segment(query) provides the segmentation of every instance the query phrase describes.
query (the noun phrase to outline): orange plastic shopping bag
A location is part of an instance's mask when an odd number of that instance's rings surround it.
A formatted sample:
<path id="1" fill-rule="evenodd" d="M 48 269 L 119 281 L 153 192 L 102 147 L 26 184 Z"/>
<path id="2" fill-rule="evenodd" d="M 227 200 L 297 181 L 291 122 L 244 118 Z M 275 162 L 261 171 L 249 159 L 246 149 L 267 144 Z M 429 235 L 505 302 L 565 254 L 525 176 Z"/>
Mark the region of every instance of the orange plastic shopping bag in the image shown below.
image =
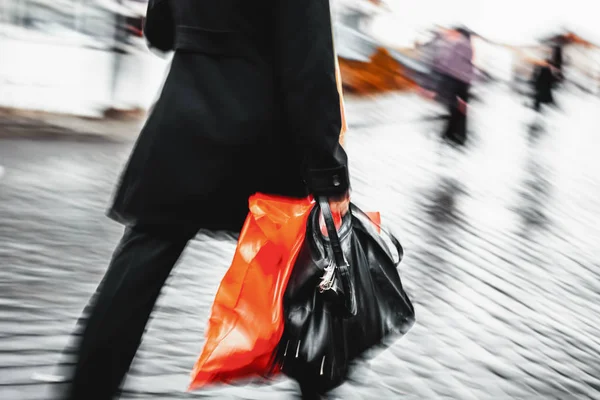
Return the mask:
<path id="1" fill-rule="evenodd" d="M 306 233 L 307 220 L 314 204 L 311 198 L 295 199 L 258 194 L 249 199 L 250 211 L 240 235 L 232 264 L 222 280 L 213 304 L 206 333 L 206 343 L 192 371 L 192 381 L 188 390 L 197 389 L 213 383 L 226 383 L 244 379 L 274 376 L 278 371 L 273 362 L 274 353 L 283 333 L 283 295 Z M 369 217 L 378 225 L 380 221 L 380 213 L 368 213 Z"/>
<path id="2" fill-rule="evenodd" d="M 255 377 L 268 376 L 273 373 L 273 353 L 283 333 L 283 295 L 300 248 L 305 236 L 307 219 L 313 206 L 312 199 L 292 199 L 258 194 L 251 197 L 249 201 L 250 211 L 240 235 L 232 264 L 222 281 L 215 297 L 206 333 L 206 343 L 192 371 L 192 381 L 188 390 L 196 389 L 212 383 L 225 382 Z"/>

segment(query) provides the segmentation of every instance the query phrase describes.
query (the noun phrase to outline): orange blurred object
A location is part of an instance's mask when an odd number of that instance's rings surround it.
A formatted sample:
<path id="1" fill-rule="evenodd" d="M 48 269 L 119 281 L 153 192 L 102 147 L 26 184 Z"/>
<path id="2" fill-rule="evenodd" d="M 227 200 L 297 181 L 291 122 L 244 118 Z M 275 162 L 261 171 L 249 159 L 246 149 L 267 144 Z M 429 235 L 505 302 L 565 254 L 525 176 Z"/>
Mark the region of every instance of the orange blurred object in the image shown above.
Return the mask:
<path id="1" fill-rule="evenodd" d="M 365 62 L 345 59 L 340 56 L 339 61 L 343 85 L 347 91 L 360 95 L 372 94 L 398 90 L 415 90 L 417 87 L 416 83 L 408 77 L 406 71 L 399 62 L 395 60 L 387 49 L 383 48 L 378 48 L 376 52 L 371 56 L 369 61 Z"/>
<path id="2" fill-rule="evenodd" d="M 192 372 L 192 380 L 187 390 L 198 389 L 214 383 L 226 383 L 246 379 L 273 376 L 278 372 L 272 358 L 282 335 L 284 326 L 283 311 L 283 298 L 288 281 L 306 233 L 307 219 L 314 205 L 312 198 L 294 199 L 257 194 L 249 198 L 250 211 L 240 235 L 232 264 L 222 280 L 214 301 L 206 333 L 206 342 Z M 379 213 L 369 213 L 370 218 L 378 225 L 380 220 Z"/>
<path id="3" fill-rule="evenodd" d="M 283 333 L 283 295 L 298 253 L 305 236 L 307 219 L 314 204 L 311 199 L 293 199 L 257 194 L 249 198 L 250 211 L 240 235 L 232 264 L 224 277 L 216 294 L 207 329 L 206 342 L 192 373 L 192 381 L 188 390 L 200 388 L 208 384 L 269 375 L 273 372 L 273 353 Z"/>

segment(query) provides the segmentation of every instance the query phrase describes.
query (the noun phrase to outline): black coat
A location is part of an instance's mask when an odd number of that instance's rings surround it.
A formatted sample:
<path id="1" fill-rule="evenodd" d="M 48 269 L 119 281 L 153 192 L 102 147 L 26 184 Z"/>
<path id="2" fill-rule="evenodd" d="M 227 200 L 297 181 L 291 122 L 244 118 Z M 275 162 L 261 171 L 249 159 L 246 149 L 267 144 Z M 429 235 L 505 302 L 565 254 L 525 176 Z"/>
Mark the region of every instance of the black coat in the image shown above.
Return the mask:
<path id="1" fill-rule="evenodd" d="M 560 70 L 562 69 L 563 63 L 563 49 L 562 45 L 558 44 L 553 47 L 552 54 L 552 62 L 555 67 Z"/>
<path id="2" fill-rule="evenodd" d="M 554 103 L 553 92 L 553 88 L 557 81 L 557 79 L 550 67 L 546 66 L 538 66 L 534 71 L 533 81 L 534 91 L 534 95 L 536 104 L 550 104 Z"/>
<path id="3" fill-rule="evenodd" d="M 140 135 L 121 178 L 108 216 L 127 225 L 166 226 L 239 230 L 248 211 L 248 197 L 255 192 L 301 197 L 308 194 L 333 195 L 344 193 L 349 187 L 346 154 L 339 144 L 342 121 L 336 78 L 329 0 L 225 0 L 213 1 L 183 0 L 150 0 L 145 27 L 145 34 L 150 45 L 165 51 L 175 50 L 169 73 L 161 93 Z"/>

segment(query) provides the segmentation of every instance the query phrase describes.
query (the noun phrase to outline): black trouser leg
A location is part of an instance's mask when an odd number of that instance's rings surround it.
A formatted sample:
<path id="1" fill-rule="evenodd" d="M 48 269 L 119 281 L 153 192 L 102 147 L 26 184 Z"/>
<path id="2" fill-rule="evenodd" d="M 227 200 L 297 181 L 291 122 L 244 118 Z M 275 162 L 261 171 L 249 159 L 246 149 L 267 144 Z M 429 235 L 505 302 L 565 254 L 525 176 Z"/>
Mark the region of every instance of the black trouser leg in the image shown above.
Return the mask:
<path id="1" fill-rule="evenodd" d="M 90 314 L 85 323 L 82 335 L 75 349 L 77 359 L 72 381 L 65 396 L 69 400 L 110 400 L 115 396 L 131 364 L 139 345 L 151 312 L 166 280 L 190 238 L 186 236 L 160 236 L 143 230 L 127 229 L 124 236 L 114 254 L 110 265 L 89 309 Z"/>
<path id="2" fill-rule="evenodd" d="M 444 138 L 454 139 L 457 126 L 457 118 L 458 110 L 454 105 L 450 105 L 448 110 L 449 116 L 446 122 L 445 129 L 443 135 Z"/>
<path id="3" fill-rule="evenodd" d="M 459 98 L 464 102 L 468 102 L 469 98 L 469 85 L 451 77 L 452 81 L 451 88 L 452 86 L 452 95 L 449 104 L 449 117 L 443 135 L 444 138 L 448 139 L 457 144 L 463 144 L 466 142 L 467 132 L 467 121 L 466 110 L 461 109 Z"/>
<path id="4" fill-rule="evenodd" d="M 466 134 L 466 116 L 459 108 L 455 106 L 451 106 L 449 111 L 450 115 L 446 123 L 445 130 L 443 134 L 443 137 L 448 139 L 457 144 L 463 144 L 465 140 Z"/>

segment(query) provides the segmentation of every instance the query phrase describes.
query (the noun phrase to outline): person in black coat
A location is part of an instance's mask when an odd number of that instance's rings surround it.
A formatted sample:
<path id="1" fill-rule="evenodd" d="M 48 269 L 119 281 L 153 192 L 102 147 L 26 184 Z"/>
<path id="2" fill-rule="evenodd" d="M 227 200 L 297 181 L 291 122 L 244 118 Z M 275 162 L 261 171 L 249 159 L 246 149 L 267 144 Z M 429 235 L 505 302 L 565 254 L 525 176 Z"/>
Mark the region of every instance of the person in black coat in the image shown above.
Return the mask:
<path id="1" fill-rule="evenodd" d="M 553 88 L 558 81 L 557 72 L 550 60 L 547 60 L 535 67 L 532 81 L 534 92 L 534 110 L 537 112 L 541 112 L 541 106 L 544 104 L 554 104 Z"/>
<path id="2" fill-rule="evenodd" d="M 189 240 L 201 229 L 239 231 L 248 212 L 248 197 L 257 192 L 300 198 L 310 195 L 326 196 L 335 210 L 343 214 L 348 208 L 350 183 L 346 155 L 339 142 L 342 123 L 340 96 L 338 91 L 329 0 L 274 0 L 242 1 L 150 0 L 144 30 L 150 45 L 163 51 L 175 50 L 171 66 L 161 93 L 140 134 L 117 187 L 109 217 L 125 225 L 125 233 L 89 308 L 90 313 L 76 348 L 77 360 L 66 398 L 70 400 L 108 400 L 115 396 L 138 348 L 150 314 L 166 280 Z M 306 397 L 316 395 L 305 385 L 302 390 Z"/>
<path id="3" fill-rule="evenodd" d="M 564 78 L 563 71 L 563 48 L 565 44 L 565 39 L 560 39 L 552 46 L 552 54 L 551 63 L 556 70 L 555 72 L 556 80 L 557 85 L 563 82 Z"/>

